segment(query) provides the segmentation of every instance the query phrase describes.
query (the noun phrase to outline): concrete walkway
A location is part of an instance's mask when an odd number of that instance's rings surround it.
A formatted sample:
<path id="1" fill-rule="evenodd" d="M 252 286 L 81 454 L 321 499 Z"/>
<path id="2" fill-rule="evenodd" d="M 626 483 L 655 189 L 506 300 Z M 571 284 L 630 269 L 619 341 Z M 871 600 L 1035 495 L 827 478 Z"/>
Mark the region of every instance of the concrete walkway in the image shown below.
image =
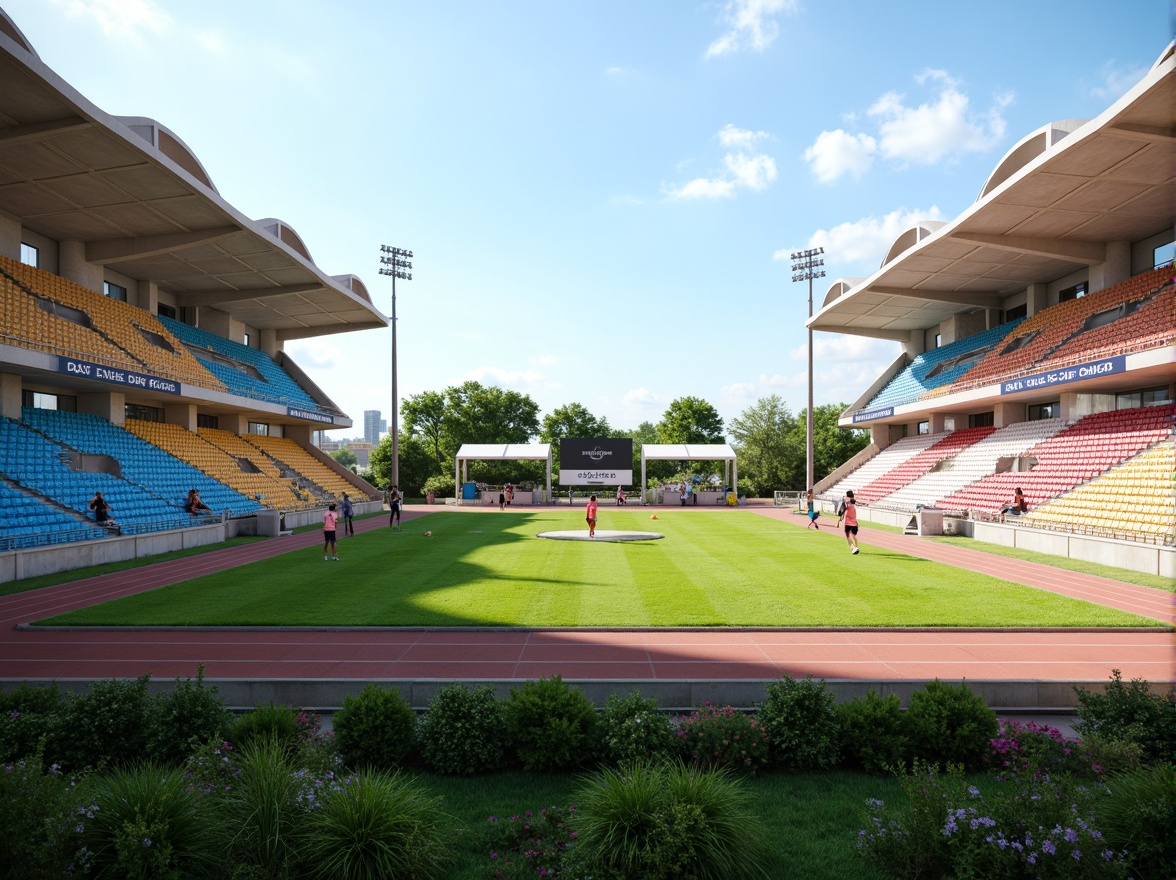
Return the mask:
<path id="1" fill-rule="evenodd" d="M 871 688 L 905 697 L 929 679 L 966 680 L 996 708 L 1052 712 L 1073 709 L 1073 684 L 1098 688 L 1117 667 L 1126 679 L 1142 677 L 1159 686 L 1173 679 L 1173 640 L 1170 631 L 1120 630 L 641 629 L 637 630 L 449 629 L 265 629 L 45 630 L 23 627 L 28 621 L 318 544 L 319 533 L 308 532 L 0 598 L 0 683 L 58 681 L 64 687 L 82 687 L 88 680 L 151 674 L 158 687 L 177 677 L 193 676 L 199 663 L 230 705 L 253 705 L 270 699 L 310 708 L 331 708 L 368 681 L 395 682 L 415 705 L 424 705 L 440 685 L 450 681 L 491 682 L 504 694 L 519 681 L 557 674 L 584 687 L 600 703 L 623 682 L 671 708 L 710 702 L 749 705 L 763 698 L 763 683 L 785 674 L 826 679 L 845 699 Z M 873 547 L 895 550 L 1145 615 L 1160 624 L 1172 623 L 1172 594 L 864 527 L 860 536 L 864 555 Z M 726 510 L 723 515 L 762 515 L 803 525 L 803 518 L 781 507 Z M 386 528 L 383 516 L 356 522 L 357 532 Z M 456 510 L 413 506 L 404 513 L 406 521 L 436 510 Z M 491 511 L 465 508 L 473 516 Z"/>

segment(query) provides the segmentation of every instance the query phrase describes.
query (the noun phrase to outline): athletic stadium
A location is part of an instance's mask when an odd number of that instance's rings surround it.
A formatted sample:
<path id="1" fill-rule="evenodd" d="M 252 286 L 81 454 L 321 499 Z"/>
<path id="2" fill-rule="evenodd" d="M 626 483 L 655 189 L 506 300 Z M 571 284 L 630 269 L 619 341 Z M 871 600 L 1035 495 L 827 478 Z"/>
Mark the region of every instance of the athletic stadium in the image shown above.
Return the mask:
<path id="1" fill-rule="evenodd" d="M 1173 444 L 1176 342 L 1172 261 L 1176 204 L 1172 159 L 1175 53 L 1170 44 L 1143 78 L 1096 119 L 1047 121 L 1023 137 L 978 185 L 975 203 L 952 221 L 922 223 L 900 234 L 873 276 L 835 280 L 808 325 L 816 331 L 899 341 L 904 353 L 842 414 L 841 425 L 870 430 L 871 445 L 814 488 L 826 512 L 851 488 L 861 505 L 864 543 L 1149 617 L 1152 626 L 1109 629 L 651 628 L 37 627 L 34 620 L 300 549 L 317 560 L 318 532 L 289 533 L 321 521 L 324 507 L 349 492 L 360 515 L 384 510 L 381 493 L 314 447 L 314 432 L 353 423 L 282 349 L 287 341 L 390 325 L 358 276 L 325 274 L 290 223 L 249 217 L 232 206 L 179 135 L 149 118 L 110 116 L 48 68 L 11 19 L 0 14 L 0 452 L 0 583 L 254 535 L 270 540 L 3 597 L 0 684 L 59 682 L 68 687 L 103 678 L 190 676 L 198 663 L 232 706 L 251 706 L 270 700 L 329 710 L 369 681 L 393 682 L 419 707 L 446 681 L 489 681 L 502 691 L 521 680 L 558 673 L 598 701 L 635 683 L 665 706 L 752 705 L 782 672 L 826 678 L 845 697 L 876 690 L 904 695 L 930 678 L 967 679 L 995 708 L 1059 712 L 1073 707 L 1072 683 L 1098 687 L 1115 667 L 1160 684 L 1171 680 L 1171 594 L 927 541 L 945 533 L 1173 578 L 1176 574 Z M 699 511 L 696 516 L 766 517 L 795 530 L 805 522 L 792 504 Z M 485 511 L 412 505 L 405 523 L 441 514 L 477 517 Z M 97 523 L 89 505 L 99 490 L 116 525 Z M 1016 487 L 1024 490 L 1027 512 L 1004 513 Z M 376 516 L 356 521 L 360 535 L 386 525 Z M 187 490 L 197 489 L 207 509 L 185 508 Z"/>

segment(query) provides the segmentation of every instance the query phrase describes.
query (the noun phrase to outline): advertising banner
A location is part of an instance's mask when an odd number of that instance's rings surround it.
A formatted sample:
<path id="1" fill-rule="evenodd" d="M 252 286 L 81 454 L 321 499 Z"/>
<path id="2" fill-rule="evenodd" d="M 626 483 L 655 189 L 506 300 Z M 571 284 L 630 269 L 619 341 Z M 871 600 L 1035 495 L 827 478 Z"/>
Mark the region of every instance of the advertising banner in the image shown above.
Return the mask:
<path id="1" fill-rule="evenodd" d="M 631 438 L 565 438 L 560 440 L 560 459 L 559 484 L 565 486 L 632 486 L 633 473 L 632 468 L 633 442 Z"/>
<path id="2" fill-rule="evenodd" d="M 1124 355 L 1118 355 L 1087 363 L 1034 374 L 1016 379 L 1003 381 L 1001 385 L 1001 395 L 1045 389 L 1055 386 L 1124 372 L 1126 368 Z"/>
<path id="3" fill-rule="evenodd" d="M 126 386 L 152 392 L 158 392 L 176 395 L 180 394 L 180 383 L 173 380 L 59 355 L 58 360 L 58 372 L 73 376 Z"/>

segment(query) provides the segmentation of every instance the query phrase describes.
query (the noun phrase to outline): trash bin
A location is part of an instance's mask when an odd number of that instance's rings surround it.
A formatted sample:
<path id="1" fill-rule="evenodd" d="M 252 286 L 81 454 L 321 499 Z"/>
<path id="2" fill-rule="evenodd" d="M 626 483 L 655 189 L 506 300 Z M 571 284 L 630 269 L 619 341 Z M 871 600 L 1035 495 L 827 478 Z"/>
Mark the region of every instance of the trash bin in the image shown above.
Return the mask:
<path id="1" fill-rule="evenodd" d="M 463 484 L 462 485 L 462 500 L 474 500 L 477 496 L 477 487 L 476 482 L 468 482 Z"/>

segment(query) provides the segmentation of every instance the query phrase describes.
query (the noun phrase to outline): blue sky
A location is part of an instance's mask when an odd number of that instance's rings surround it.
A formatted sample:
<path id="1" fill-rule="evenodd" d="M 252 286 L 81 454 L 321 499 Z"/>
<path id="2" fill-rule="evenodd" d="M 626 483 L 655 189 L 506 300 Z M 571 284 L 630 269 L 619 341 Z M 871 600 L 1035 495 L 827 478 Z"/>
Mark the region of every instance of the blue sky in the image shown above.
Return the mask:
<path id="1" fill-rule="evenodd" d="M 531 394 L 543 412 L 576 401 L 620 429 L 659 419 L 671 400 L 688 394 L 707 399 L 728 422 L 765 395 L 779 394 L 796 413 L 805 409 L 807 286 L 791 282 L 789 251 L 823 245 L 827 276 L 813 284 L 817 306 L 833 278 L 871 274 L 895 236 L 916 219 L 951 219 L 972 203 L 987 176 L 1012 144 L 1050 120 L 1095 117 L 1144 74 L 1172 36 L 1167 0 L 993 0 L 983 3 L 755 0 L 689 3 L 597 0 L 380 2 L 91 0 L 0 0 L 45 63 L 107 113 L 150 116 L 176 132 L 199 157 L 222 196 L 250 218 L 278 217 L 298 231 L 321 269 L 361 276 L 382 312 L 390 312 L 390 280 L 378 275 L 381 243 L 414 250 L 414 280 L 397 284 L 400 397 L 473 379 Z M 361 434 L 363 409 L 390 409 L 390 334 L 385 329 L 290 343 L 286 349 L 357 423 Z M 816 403 L 852 402 L 900 351 L 895 343 L 817 333 L 814 374 Z"/>

